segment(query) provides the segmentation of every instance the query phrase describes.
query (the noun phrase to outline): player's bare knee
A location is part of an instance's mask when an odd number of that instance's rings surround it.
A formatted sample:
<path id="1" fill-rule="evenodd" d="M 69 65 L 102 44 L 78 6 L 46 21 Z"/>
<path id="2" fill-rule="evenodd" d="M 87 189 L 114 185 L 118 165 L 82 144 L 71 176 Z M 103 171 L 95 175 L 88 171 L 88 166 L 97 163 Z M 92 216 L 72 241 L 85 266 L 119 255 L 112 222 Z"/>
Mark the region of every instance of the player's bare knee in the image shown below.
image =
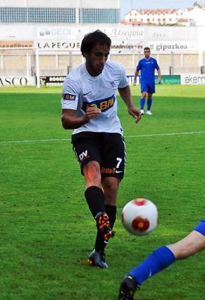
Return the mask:
<path id="1" fill-rule="evenodd" d="M 119 186 L 120 179 L 108 177 L 104 179 L 102 183 L 103 183 L 103 186 L 105 190 L 111 192 L 109 193 L 117 194 Z"/>
<path id="2" fill-rule="evenodd" d="M 101 184 L 101 178 L 100 167 L 98 163 L 94 161 L 90 162 L 84 166 L 83 171 L 86 183 L 88 184 L 86 185 L 93 185 L 100 186 Z"/>
<path id="3" fill-rule="evenodd" d="M 111 191 L 109 192 L 115 195 L 117 194 L 118 190 L 118 184 L 115 183 L 111 183 L 108 187 L 109 190 Z"/>

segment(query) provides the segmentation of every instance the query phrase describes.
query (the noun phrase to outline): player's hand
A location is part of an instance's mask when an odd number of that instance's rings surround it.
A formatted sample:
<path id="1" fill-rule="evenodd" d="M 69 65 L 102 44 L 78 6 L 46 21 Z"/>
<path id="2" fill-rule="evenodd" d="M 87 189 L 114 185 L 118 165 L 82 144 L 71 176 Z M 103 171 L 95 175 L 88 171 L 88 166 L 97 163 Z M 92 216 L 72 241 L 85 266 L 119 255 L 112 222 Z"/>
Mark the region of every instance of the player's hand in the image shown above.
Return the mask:
<path id="1" fill-rule="evenodd" d="M 85 117 L 89 123 L 90 119 L 91 119 L 95 117 L 100 114 L 101 114 L 101 110 L 95 106 L 89 106 L 86 111 Z"/>
<path id="2" fill-rule="evenodd" d="M 129 114 L 134 118 L 137 120 L 134 122 L 138 123 L 141 119 L 141 113 L 139 109 L 132 107 L 128 109 Z"/>
<path id="3" fill-rule="evenodd" d="M 136 82 L 135 83 L 134 81 L 133 86 L 136 86 Z"/>

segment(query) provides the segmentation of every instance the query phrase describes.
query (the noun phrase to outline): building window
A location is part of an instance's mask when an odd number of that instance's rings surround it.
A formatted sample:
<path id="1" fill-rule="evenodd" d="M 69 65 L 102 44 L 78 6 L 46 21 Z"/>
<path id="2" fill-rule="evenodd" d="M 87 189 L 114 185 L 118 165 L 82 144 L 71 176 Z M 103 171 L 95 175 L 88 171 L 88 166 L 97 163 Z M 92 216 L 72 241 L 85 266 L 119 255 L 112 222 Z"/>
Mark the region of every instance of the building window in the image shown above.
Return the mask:
<path id="1" fill-rule="evenodd" d="M 18 7 L 14 8 L 6 7 L 1 7 L 0 10 L 0 23 L 55 23 L 76 23 L 75 13 L 75 9 L 67 8 L 24 8 Z"/>
<path id="2" fill-rule="evenodd" d="M 26 22 L 27 20 L 27 9 L 25 8 L 19 8 L 5 7 L 1 7 L 0 10 L 0 22 L 3 23 L 11 23 Z"/>
<path id="3" fill-rule="evenodd" d="M 76 20 L 76 8 L 38 8 L 30 7 L 26 8 L 20 7 L 0 7 L 0 23 L 75 23 L 79 20 Z M 81 9 L 80 12 L 80 23 L 119 23 L 120 19 L 120 13 L 119 9 Z"/>
<path id="4" fill-rule="evenodd" d="M 75 13 L 75 9 L 61 8 L 29 8 L 28 11 L 28 22 L 31 23 L 76 23 Z"/>
<path id="5" fill-rule="evenodd" d="M 82 16 L 80 11 L 80 22 L 83 23 L 119 23 L 120 18 L 119 11 L 118 9 L 82 9 Z"/>

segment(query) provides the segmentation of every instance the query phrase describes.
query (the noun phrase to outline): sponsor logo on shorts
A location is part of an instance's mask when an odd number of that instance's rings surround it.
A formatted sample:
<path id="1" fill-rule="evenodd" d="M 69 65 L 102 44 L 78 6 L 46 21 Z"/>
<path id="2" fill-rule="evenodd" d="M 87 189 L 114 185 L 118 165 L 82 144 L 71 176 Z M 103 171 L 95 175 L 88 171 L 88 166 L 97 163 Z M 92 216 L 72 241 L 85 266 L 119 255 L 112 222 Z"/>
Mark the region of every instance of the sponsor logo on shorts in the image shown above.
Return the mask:
<path id="1" fill-rule="evenodd" d="M 104 174 L 116 174 L 123 173 L 123 171 L 117 171 L 116 168 L 104 168 L 104 166 L 101 170 L 101 173 Z"/>
<path id="2" fill-rule="evenodd" d="M 88 102 L 84 102 L 82 108 L 85 112 L 86 111 L 88 107 L 93 106 L 98 108 L 102 111 L 100 112 L 104 112 L 113 107 L 113 106 L 115 102 L 115 98 L 113 94 L 111 97 L 104 99 L 93 101 L 89 103 Z"/>
<path id="3" fill-rule="evenodd" d="M 88 150 L 83 151 L 80 155 L 79 153 L 79 157 L 78 155 L 79 159 L 81 162 L 84 161 L 84 160 L 89 158 L 90 156 L 88 154 Z"/>

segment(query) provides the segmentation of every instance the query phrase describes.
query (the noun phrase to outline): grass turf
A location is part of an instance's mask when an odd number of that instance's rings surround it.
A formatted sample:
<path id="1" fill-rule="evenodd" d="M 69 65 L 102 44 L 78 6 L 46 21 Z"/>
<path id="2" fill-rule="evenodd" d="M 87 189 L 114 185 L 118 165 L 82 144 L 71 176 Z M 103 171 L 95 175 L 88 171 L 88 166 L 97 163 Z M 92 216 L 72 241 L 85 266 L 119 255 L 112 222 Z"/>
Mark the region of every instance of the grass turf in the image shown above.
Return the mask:
<path id="1" fill-rule="evenodd" d="M 109 244 L 106 251 L 109 268 L 105 270 L 92 268 L 86 264 L 87 257 L 94 244 L 95 232 L 94 222 L 84 199 L 84 182 L 70 144 L 70 132 L 62 129 L 60 120 L 61 112 L 60 102 L 61 88 L 28 88 L 0 89 L 0 176 L 1 182 L 0 197 L 0 255 L 1 259 L 0 270 L 0 299 L 7 300 L 45 300 L 49 299 L 68 300 L 100 300 L 104 299 L 111 300 L 117 299 L 120 281 L 129 269 L 138 264 L 157 247 L 172 243 L 188 234 L 204 215 L 204 176 L 205 158 L 204 153 L 205 141 L 204 137 L 205 123 L 204 119 L 205 103 L 205 86 L 158 86 L 153 105 L 153 116 L 144 116 L 139 124 L 135 124 L 133 119 L 128 115 L 123 102 L 119 99 L 119 115 L 122 122 L 127 148 L 127 162 L 126 173 L 120 187 L 118 199 L 118 217 L 115 228 L 117 235 Z M 203 252 L 185 261 L 180 261 L 144 283 L 136 299 L 157 300 L 179 300 L 204 299 L 204 282 L 205 271 L 204 254 Z M 121 225 L 120 216 L 123 207 L 130 199 L 144 196 L 157 204 L 159 212 L 159 226 L 148 236 L 139 238 L 128 234 Z M 140 95 L 139 88 L 132 88 L 133 99 L 137 107 Z"/>

